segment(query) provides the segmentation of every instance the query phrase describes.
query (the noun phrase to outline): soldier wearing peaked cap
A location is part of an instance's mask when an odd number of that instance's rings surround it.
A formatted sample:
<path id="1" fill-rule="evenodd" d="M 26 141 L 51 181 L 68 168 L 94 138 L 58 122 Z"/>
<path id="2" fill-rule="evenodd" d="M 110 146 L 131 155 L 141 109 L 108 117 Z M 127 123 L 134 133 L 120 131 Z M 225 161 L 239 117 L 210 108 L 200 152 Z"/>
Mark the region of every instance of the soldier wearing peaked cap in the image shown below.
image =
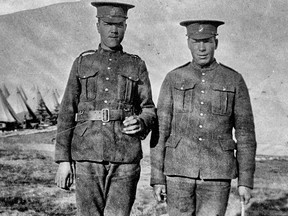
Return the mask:
<path id="1" fill-rule="evenodd" d="M 110 216 L 128 216 L 135 199 L 137 185 L 140 175 L 140 161 L 142 157 L 141 140 L 147 136 L 155 122 L 156 116 L 147 69 L 144 61 L 138 56 L 123 52 L 121 44 L 126 30 L 127 11 L 135 6 L 128 4 L 109 2 L 91 2 L 97 9 L 97 16 L 98 20 L 97 27 L 101 40 L 98 50 L 87 51 L 78 56 L 73 64 L 63 98 L 59 114 L 55 151 L 55 160 L 59 165 L 55 180 L 58 186 L 65 189 L 69 189 L 76 175 L 76 195 L 77 213 L 81 216 L 101 215 Z"/>
<path id="2" fill-rule="evenodd" d="M 159 129 L 152 132 L 151 141 L 151 184 L 153 188 L 155 197 L 159 202 L 167 192 L 167 200 L 168 212 L 170 216 L 192 215 L 201 216 L 225 216 L 231 185 L 231 179 L 238 178 L 238 188 L 241 202 L 247 204 L 251 197 L 251 190 L 253 186 L 253 177 L 255 169 L 255 160 L 256 144 L 253 115 L 248 90 L 241 74 L 232 69 L 217 62 L 214 56 L 214 52 L 218 46 L 217 28 L 225 22 L 212 20 L 190 20 L 179 23 L 187 28 L 187 42 L 192 55 L 192 61 L 169 72 L 166 76 L 162 84 L 158 100 L 157 110 Z M 234 141 L 232 132 L 234 128 L 236 141 Z"/>

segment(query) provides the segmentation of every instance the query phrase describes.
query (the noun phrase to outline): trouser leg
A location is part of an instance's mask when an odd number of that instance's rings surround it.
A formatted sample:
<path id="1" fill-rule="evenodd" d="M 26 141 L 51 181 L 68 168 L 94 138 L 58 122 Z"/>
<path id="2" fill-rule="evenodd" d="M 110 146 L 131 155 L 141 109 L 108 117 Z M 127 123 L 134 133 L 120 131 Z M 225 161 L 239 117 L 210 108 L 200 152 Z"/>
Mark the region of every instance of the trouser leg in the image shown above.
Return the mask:
<path id="1" fill-rule="evenodd" d="M 207 180 L 203 181 L 197 180 L 196 201 L 196 208 L 197 210 L 196 215 L 199 216 L 224 216 L 227 208 L 230 191 L 231 185 L 231 181 L 229 180 Z"/>
<path id="2" fill-rule="evenodd" d="M 108 176 L 111 176 L 106 180 L 109 182 L 107 188 L 107 193 L 106 206 L 104 212 L 104 216 L 129 216 L 136 196 L 137 186 L 140 176 L 140 164 L 111 164 Z"/>
<path id="3" fill-rule="evenodd" d="M 105 200 L 105 196 L 104 192 L 105 188 L 105 181 L 107 173 L 108 173 L 104 165 L 100 163 L 82 162 L 76 162 L 76 196 L 77 216 L 104 216 Z"/>
<path id="4" fill-rule="evenodd" d="M 167 176 L 167 207 L 168 215 L 171 216 L 195 216 L 196 208 L 196 198 L 195 194 L 196 186 L 196 181 L 195 179 L 179 177 L 177 176 Z"/>
<path id="5" fill-rule="evenodd" d="M 82 162 L 76 162 L 76 196 L 77 212 L 79 216 L 88 216 L 93 215 L 98 216 L 129 216 L 136 194 L 137 186 L 140 176 L 140 164 L 126 164 L 104 163 Z"/>
<path id="6" fill-rule="evenodd" d="M 167 176 L 167 208 L 169 216 L 224 216 L 226 211 L 227 206 L 230 192 L 231 182 L 230 180 L 212 180 L 204 181 L 197 179 L 174 176 Z"/>

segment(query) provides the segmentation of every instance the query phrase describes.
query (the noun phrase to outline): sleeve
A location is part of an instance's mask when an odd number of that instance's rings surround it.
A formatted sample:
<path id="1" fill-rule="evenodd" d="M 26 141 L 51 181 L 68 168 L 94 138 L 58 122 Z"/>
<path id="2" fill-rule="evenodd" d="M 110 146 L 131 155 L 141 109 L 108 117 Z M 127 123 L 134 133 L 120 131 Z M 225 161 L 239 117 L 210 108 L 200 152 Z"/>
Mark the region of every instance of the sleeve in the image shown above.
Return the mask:
<path id="1" fill-rule="evenodd" d="M 242 76 L 240 74 L 240 78 L 236 90 L 235 104 L 234 111 L 234 118 L 235 137 L 237 141 L 237 151 L 238 173 L 238 185 L 253 188 L 255 166 L 256 146 L 256 142 L 254 121 L 250 99 L 249 93 L 245 82 Z"/>
<path id="2" fill-rule="evenodd" d="M 166 76 L 161 86 L 158 101 L 157 107 L 158 125 L 152 132 L 150 144 L 151 177 L 150 182 L 151 187 L 156 184 L 166 184 L 166 178 L 164 174 L 165 144 L 170 135 L 171 131 L 171 124 L 173 113 L 173 99 L 170 80 L 169 76 Z"/>
<path id="3" fill-rule="evenodd" d="M 146 137 L 149 133 L 151 129 L 155 126 L 156 116 L 156 112 L 155 105 L 152 98 L 152 94 L 151 85 L 147 69 L 144 61 L 141 60 L 140 65 L 140 69 L 138 85 L 138 96 L 136 100 L 140 110 L 139 116 L 138 116 L 142 122 L 142 125 L 144 125 L 144 130 L 139 134 L 141 138 L 141 139 L 145 139 Z"/>
<path id="4" fill-rule="evenodd" d="M 77 77 L 78 57 L 74 62 L 70 73 L 64 94 L 61 104 L 57 121 L 57 130 L 55 150 L 55 162 L 58 163 L 66 161 L 72 161 L 71 154 L 71 143 L 73 135 L 73 131 L 75 126 L 75 115 L 77 112 L 77 106 L 79 101 L 79 97 L 80 87 Z"/>

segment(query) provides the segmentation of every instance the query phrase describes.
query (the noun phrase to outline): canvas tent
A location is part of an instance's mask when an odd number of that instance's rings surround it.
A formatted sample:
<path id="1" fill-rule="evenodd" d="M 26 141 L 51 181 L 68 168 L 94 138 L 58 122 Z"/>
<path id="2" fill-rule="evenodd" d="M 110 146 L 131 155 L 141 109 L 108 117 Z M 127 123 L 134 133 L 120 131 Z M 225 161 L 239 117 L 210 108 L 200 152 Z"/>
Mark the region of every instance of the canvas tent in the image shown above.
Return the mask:
<path id="1" fill-rule="evenodd" d="M 21 124 L 21 121 L 17 116 L 13 109 L 10 105 L 6 99 L 2 90 L 0 88 L 0 129 L 3 130 L 7 130 L 16 128 L 17 126 Z"/>

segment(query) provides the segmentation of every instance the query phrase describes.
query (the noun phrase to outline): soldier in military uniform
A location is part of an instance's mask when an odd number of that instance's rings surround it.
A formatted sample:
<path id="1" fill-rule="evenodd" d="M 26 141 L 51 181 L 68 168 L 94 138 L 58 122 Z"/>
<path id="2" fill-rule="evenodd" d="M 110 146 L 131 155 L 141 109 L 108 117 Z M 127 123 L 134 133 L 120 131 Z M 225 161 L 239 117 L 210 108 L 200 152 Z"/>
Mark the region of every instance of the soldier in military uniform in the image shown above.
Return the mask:
<path id="1" fill-rule="evenodd" d="M 128 10 L 135 6 L 128 4 L 109 2 L 92 2 L 91 4 L 96 7 L 98 20 L 97 27 L 101 40 L 98 50 L 84 52 L 74 61 L 67 84 L 59 113 L 55 152 L 55 159 L 59 166 L 55 180 L 58 186 L 68 190 L 73 182 L 74 173 L 76 177 L 76 201 L 78 215 L 84 216 L 95 215 L 116 216 L 129 216 L 135 197 L 137 184 L 140 176 L 140 167 L 139 163 L 142 157 L 141 140 L 146 137 L 155 121 L 156 115 L 155 108 L 152 98 L 150 82 L 145 63 L 140 57 L 123 52 L 121 43 L 125 35 L 127 14 Z M 75 174 L 74 163 L 76 170 Z"/>
<path id="2" fill-rule="evenodd" d="M 248 90 L 242 75 L 230 68 L 217 62 L 213 55 L 218 45 L 217 28 L 225 22 L 210 20 L 190 20 L 179 23 L 187 28 L 188 44 L 193 60 L 184 65 L 177 68 L 167 74 L 162 85 L 158 101 L 157 112 L 159 123 L 159 131 L 153 132 L 151 142 L 151 184 L 154 190 L 154 196 L 159 201 L 167 193 L 168 212 L 170 216 L 190 215 L 205 216 L 224 216 L 227 206 L 231 184 L 231 179 L 238 177 L 238 188 L 241 201 L 247 204 L 251 197 L 251 190 L 253 186 L 253 178 L 255 167 L 255 157 L 256 145 L 253 115 Z M 232 132 L 234 128 L 236 141 L 234 141 Z"/>

